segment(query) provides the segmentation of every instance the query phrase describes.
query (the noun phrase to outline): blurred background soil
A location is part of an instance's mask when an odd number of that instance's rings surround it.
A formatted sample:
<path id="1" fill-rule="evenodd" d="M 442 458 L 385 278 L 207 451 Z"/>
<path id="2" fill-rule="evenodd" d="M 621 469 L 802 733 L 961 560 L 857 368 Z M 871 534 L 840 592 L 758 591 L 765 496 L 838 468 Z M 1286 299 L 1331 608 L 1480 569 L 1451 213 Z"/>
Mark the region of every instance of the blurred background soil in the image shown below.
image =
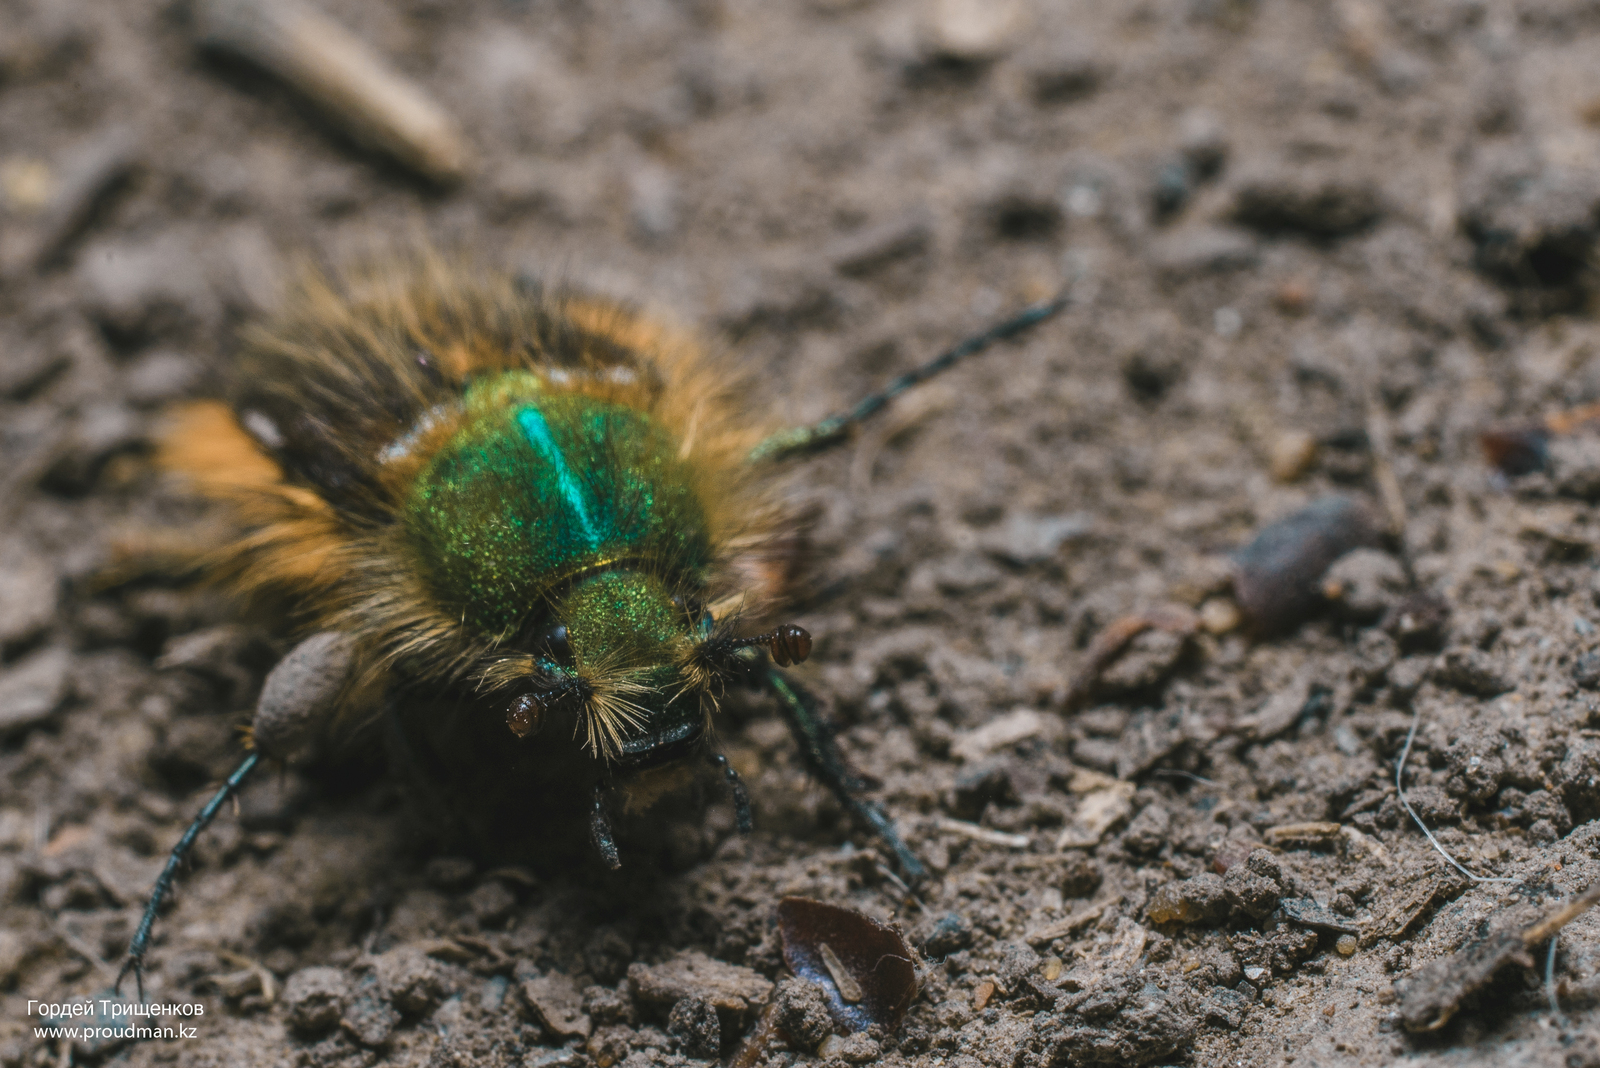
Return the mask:
<path id="1" fill-rule="evenodd" d="M 463 180 L 441 186 L 359 143 L 312 101 L 246 61 L 200 47 L 194 9 L 164 0 L 0 0 L 0 1064 L 674 1066 L 739 1042 L 784 972 L 773 916 L 779 896 L 800 893 L 895 920 L 931 961 L 922 995 L 897 1033 L 772 1044 L 764 1063 L 1336 1065 L 1600 1065 L 1600 915 L 1581 916 L 1559 938 L 1553 1015 L 1541 971 L 1511 966 L 1437 1033 L 1409 1035 L 1393 983 L 1508 924 L 1522 924 L 1600 878 L 1599 445 L 1581 431 L 1552 442 L 1541 469 L 1508 477 L 1484 461 L 1479 432 L 1600 400 L 1600 333 L 1591 317 L 1600 197 L 1600 7 L 1587 0 L 1139 0 L 1115 4 L 1042 0 L 324 0 L 322 10 L 438 100 L 470 146 Z M 239 755 L 238 729 L 288 633 L 181 582 L 107 578 L 119 544 L 203 538 L 213 519 L 158 477 L 149 460 L 163 408 L 224 388 L 237 325 L 276 303 L 297 261 L 332 262 L 418 242 L 641 302 L 735 355 L 753 407 L 789 424 L 825 416 L 1009 310 L 1072 286 L 1066 314 L 909 396 L 849 444 L 783 476 L 814 520 L 815 565 L 794 616 L 818 641 L 800 676 L 826 697 L 847 749 L 936 876 L 913 900 L 887 874 L 880 847 L 805 777 L 783 726 L 757 699 L 731 703 L 719 731 L 755 796 L 756 834 L 741 840 L 719 791 L 624 842 L 625 870 L 489 868 L 420 826 L 378 749 L 340 766 L 262 775 L 203 837 L 149 958 L 152 996 L 207 1004 L 196 1040 L 76 1046 L 34 1040 L 25 1004 L 105 989 L 166 851 Z M 1226 554 L 1262 527 L 1333 491 L 1379 502 L 1387 470 L 1405 507 L 1402 534 L 1345 565 L 1340 605 L 1253 639 L 1226 595 Z M 1063 705 L 1096 637 L 1121 616 L 1166 605 L 1193 610 L 1200 629 L 1142 633 L 1068 715 Z M 1469 883 L 1432 850 L 1398 803 L 1393 767 L 1416 712 L 1409 798 L 1458 861 L 1517 883 Z M 675 1005 L 715 1006 L 711 1045 Z"/>

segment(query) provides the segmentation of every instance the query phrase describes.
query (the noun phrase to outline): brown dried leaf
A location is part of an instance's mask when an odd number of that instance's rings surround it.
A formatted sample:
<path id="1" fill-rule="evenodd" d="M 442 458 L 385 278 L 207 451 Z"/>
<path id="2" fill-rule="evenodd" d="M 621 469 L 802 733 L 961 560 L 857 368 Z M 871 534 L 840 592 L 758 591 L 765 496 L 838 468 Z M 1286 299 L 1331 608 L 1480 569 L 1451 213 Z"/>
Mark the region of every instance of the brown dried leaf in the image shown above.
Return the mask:
<path id="1" fill-rule="evenodd" d="M 919 987 L 915 955 L 897 930 L 877 922 L 858 911 L 798 897 L 786 897 L 777 909 L 785 962 L 796 975 L 820 986 L 827 995 L 831 1015 L 839 1026 L 852 1034 L 876 1025 L 891 1035 L 899 1026 Z M 842 970 L 856 989 L 849 992 L 860 1000 L 847 999 L 834 977 L 834 969 Z"/>

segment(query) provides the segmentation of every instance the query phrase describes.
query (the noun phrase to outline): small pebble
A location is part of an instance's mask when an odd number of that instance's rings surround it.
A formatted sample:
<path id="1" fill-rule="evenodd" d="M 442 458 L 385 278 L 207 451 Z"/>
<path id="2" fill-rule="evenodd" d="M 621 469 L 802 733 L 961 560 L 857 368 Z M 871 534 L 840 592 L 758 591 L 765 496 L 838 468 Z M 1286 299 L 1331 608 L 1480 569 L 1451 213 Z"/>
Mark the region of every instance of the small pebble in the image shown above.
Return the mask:
<path id="1" fill-rule="evenodd" d="M 977 63 L 992 60 L 1008 51 L 1021 21 L 1021 5 L 1005 0 L 934 0 L 930 7 L 926 31 L 931 50 L 940 56 L 962 62 Z"/>
<path id="2" fill-rule="evenodd" d="M 1219 635 L 1230 632 L 1238 628 L 1242 621 L 1242 616 L 1236 603 L 1229 597 L 1212 597 L 1201 605 L 1199 612 L 1201 627 L 1210 634 Z"/>
<path id="3" fill-rule="evenodd" d="M 1358 947 L 1358 940 L 1354 935 L 1348 934 L 1344 934 L 1337 939 L 1336 946 L 1337 951 L 1343 956 L 1348 957 L 1354 955 Z"/>
<path id="4" fill-rule="evenodd" d="M 1310 434 L 1303 431 L 1290 431 L 1279 436 L 1272 444 L 1270 451 L 1270 468 L 1272 476 L 1279 482 L 1290 483 L 1297 481 L 1306 475 L 1316 460 L 1318 449 L 1316 439 Z"/>

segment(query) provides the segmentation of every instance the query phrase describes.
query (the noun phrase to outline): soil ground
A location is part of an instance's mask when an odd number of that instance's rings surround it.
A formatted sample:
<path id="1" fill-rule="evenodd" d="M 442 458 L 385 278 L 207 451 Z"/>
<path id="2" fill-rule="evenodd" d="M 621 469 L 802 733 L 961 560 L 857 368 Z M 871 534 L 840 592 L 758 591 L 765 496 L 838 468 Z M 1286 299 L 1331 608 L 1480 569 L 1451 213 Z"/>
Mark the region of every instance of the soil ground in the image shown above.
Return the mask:
<path id="1" fill-rule="evenodd" d="M 823 1046 L 831 1064 L 1600 1065 L 1600 913 L 1575 920 L 1557 942 L 1553 1014 L 1542 972 L 1513 964 L 1432 1034 L 1406 1032 L 1396 982 L 1600 880 L 1598 461 L 1582 432 L 1552 443 L 1546 470 L 1506 478 L 1484 462 L 1479 432 L 1600 400 L 1600 332 L 1590 315 L 1600 184 L 1600 9 L 1585 0 L 1015 2 L 876 0 L 328 0 L 324 9 L 440 99 L 474 146 L 468 180 L 441 192 L 366 152 L 271 77 L 198 49 L 188 7 L 159 0 L 0 1 L 0 951 L 0 1065 L 682 1065 L 701 1047 L 656 990 L 744 989 L 746 1001 L 719 1003 L 721 1046 L 730 1054 L 783 969 L 773 917 L 780 896 L 799 893 L 896 920 L 931 960 L 923 992 L 898 1032 Z M 737 356 L 754 408 L 791 423 L 822 417 L 1011 309 L 1071 285 L 1076 303 L 1057 319 L 912 394 L 848 445 L 784 476 L 814 516 L 815 564 L 793 615 L 818 641 L 800 676 L 825 697 L 849 753 L 936 876 L 909 899 L 885 873 L 880 848 L 805 776 L 781 723 L 757 699 L 732 703 L 719 733 L 755 797 L 756 833 L 740 840 L 719 793 L 666 822 L 622 871 L 491 869 L 420 828 L 383 759 L 262 776 L 204 836 L 151 952 L 151 995 L 206 1005 L 197 1038 L 78 1048 L 34 1040 L 25 1004 L 104 990 L 167 848 L 239 755 L 237 732 L 286 632 L 183 584 L 102 582 L 117 543 L 205 529 L 206 513 L 165 486 L 148 461 L 162 410 L 225 384 L 237 325 L 273 305 L 297 257 L 332 262 L 419 238 L 492 265 L 561 276 L 673 317 Z M 1332 492 L 1380 500 L 1387 469 L 1405 506 L 1400 538 L 1352 563 L 1343 607 L 1250 636 L 1233 626 L 1220 559 L 1262 527 Z M 1120 617 L 1174 603 L 1200 612 L 1198 634 L 1144 633 L 1075 711 L 1062 709 L 1093 640 Z M 1398 803 L 1393 769 L 1416 713 L 1406 788 L 1443 846 L 1472 871 L 1517 882 L 1470 882 L 1445 865 Z M 1395 615 L 1404 598 L 1449 618 L 1413 628 Z M 776 1043 L 767 1065 L 817 1058 Z"/>

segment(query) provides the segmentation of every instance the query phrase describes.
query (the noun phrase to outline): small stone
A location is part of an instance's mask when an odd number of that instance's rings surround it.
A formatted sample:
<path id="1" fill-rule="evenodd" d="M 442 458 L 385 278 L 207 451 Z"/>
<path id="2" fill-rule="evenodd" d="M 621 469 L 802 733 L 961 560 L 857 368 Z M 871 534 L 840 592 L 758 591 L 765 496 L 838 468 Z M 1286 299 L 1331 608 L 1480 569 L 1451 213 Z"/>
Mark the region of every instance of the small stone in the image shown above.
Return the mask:
<path id="1" fill-rule="evenodd" d="M 423 1015 L 436 1007 L 445 996 L 444 977 L 440 964 L 415 947 L 403 946 L 380 955 L 375 961 L 374 975 L 385 997 L 403 1013 L 413 1017 Z"/>
<path id="2" fill-rule="evenodd" d="M 1336 940 L 1336 950 L 1341 956 L 1348 957 L 1353 956 L 1359 947 L 1359 942 L 1355 935 L 1349 934 L 1343 934 Z"/>
<path id="3" fill-rule="evenodd" d="M 1318 446 L 1315 436 L 1303 431 L 1290 431 L 1279 435 L 1270 448 L 1270 472 L 1279 482 L 1292 483 L 1305 476 L 1317 460 Z"/>
<path id="4" fill-rule="evenodd" d="M 847 1036 L 831 1036 L 820 1045 L 817 1051 L 818 1055 L 829 1060 L 838 1059 L 850 1064 L 866 1064 L 876 1060 L 882 1055 L 881 1044 L 864 1032 L 858 1032 Z"/>
<path id="5" fill-rule="evenodd" d="M 1430 676 L 1436 683 L 1469 695 L 1487 698 L 1503 693 L 1513 688 L 1513 684 L 1501 674 L 1492 658 L 1480 649 L 1468 647 L 1457 647 L 1446 651 L 1433 665 Z"/>
<path id="6" fill-rule="evenodd" d="M 928 6 L 924 29 L 927 48 L 933 55 L 962 62 L 977 63 L 991 61 L 1009 50 L 1022 21 L 1022 6 L 1012 0 L 933 0 Z"/>
<path id="7" fill-rule="evenodd" d="M 520 988 L 521 995 L 536 1020 L 557 1039 L 576 1038 L 588 1038 L 593 1029 L 590 1018 L 582 1012 L 583 999 L 576 985 L 570 977 L 558 973 L 524 980 Z"/>
<path id="8" fill-rule="evenodd" d="M 997 974 L 1009 989 L 1015 989 L 1029 976 L 1037 971 L 1041 963 L 1040 955 L 1025 943 L 1007 944 L 1003 949 L 1001 962 Z"/>
<path id="9" fill-rule="evenodd" d="M 71 664 L 71 654 L 65 647 L 51 646 L 32 653 L 0 674 L 0 736 L 35 727 L 50 720 L 63 705 L 70 693 L 69 669 Z"/>
<path id="10" fill-rule="evenodd" d="M 631 964 L 626 973 L 635 1001 L 666 1008 L 686 997 L 700 997 L 710 1002 L 722 1016 L 724 1025 L 734 1032 L 741 1032 L 753 1011 L 766 1003 L 774 985 L 758 973 L 749 968 L 714 960 L 697 951 L 686 951 L 659 965 Z"/>
<path id="11" fill-rule="evenodd" d="M 1252 267 L 1260 260 L 1259 243 L 1247 233 L 1238 230 L 1209 227 L 1194 227 L 1175 231 L 1152 243 L 1149 250 L 1149 258 L 1157 273 L 1169 281 L 1178 281 L 1194 277 L 1225 273 Z"/>
<path id="12" fill-rule="evenodd" d="M 669 1013 L 667 1033 L 678 1040 L 685 1056 L 698 1059 L 710 1059 L 719 1055 L 722 1038 L 720 1022 L 716 1009 L 703 997 L 686 997 L 675 1003 Z"/>
<path id="13" fill-rule="evenodd" d="M 633 1011 L 631 999 L 625 990 L 596 985 L 585 988 L 583 992 L 582 1008 L 596 1026 L 604 1027 L 633 1022 Z"/>
<path id="14" fill-rule="evenodd" d="M 1178 142 L 1180 151 L 1198 177 L 1205 179 L 1216 175 L 1222 168 L 1228 156 L 1230 146 L 1220 115 L 1207 108 L 1196 107 L 1184 112 L 1178 123 Z"/>
<path id="15" fill-rule="evenodd" d="M 495 926 L 503 923 L 517 907 L 517 897 L 503 882 L 492 878 L 474 889 L 467 897 L 468 909 L 481 926 Z"/>
<path id="16" fill-rule="evenodd" d="M 638 168 L 629 178 L 632 221 L 639 235 L 647 240 L 660 241 L 669 237 L 677 230 L 679 223 L 678 201 L 679 197 L 678 184 L 672 173 L 664 167 L 652 164 Z"/>
<path id="17" fill-rule="evenodd" d="M 369 977 L 345 1007 L 340 1020 L 342 1028 L 363 1045 L 374 1048 L 383 1046 L 401 1022 L 401 1015 L 388 1001 L 379 996 L 374 979 Z"/>
<path id="18" fill-rule="evenodd" d="M 1146 806 L 1130 824 L 1123 837 L 1123 847 L 1135 855 L 1149 855 L 1157 852 L 1167 844 L 1171 818 L 1164 806 L 1155 803 Z"/>
<path id="19" fill-rule="evenodd" d="M 1223 878 L 1223 889 L 1228 902 L 1236 908 L 1257 920 L 1264 919 L 1276 909 L 1282 894 L 1282 873 L 1271 853 L 1264 850 L 1254 850 L 1246 859 L 1245 863 L 1231 866 Z"/>
<path id="20" fill-rule="evenodd" d="M 1209 634 L 1220 635 L 1232 632 L 1242 624 L 1243 618 L 1238 606 L 1231 597 L 1211 597 L 1200 606 L 1199 613 L 1200 625 Z"/>
<path id="21" fill-rule="evenodd" d="M 1003 522 L 984 532 L 979 541 L 980 547 L 987 553 L 1008 563 L 1022 567 L 1045 563 L 1056 558 L 1063 546 L 1092 532 L 1094 527 L 1094 517 L 1085 511 L 1060 515 L 1034 515 L 1013 511 Z"/>
<path id="22" fill-rule="evenodd" d="M 1334 237 L 1353 233 L 1373 225 L 1384 213 L 1385 205 L 1377 186 L 1365 177 L 1338 173 L 1325 167 L 1267 169 L 1241 179 L 1234 193 L 1234 218 L 1242 224 L 1264 232 L 1298 232 L 1320 237 Z"/>
<path id="23" fill-rule="evenodd" d="M 1442 788 L 1431 784 L 1407 788 L 1406 799 L 1419 817 L 1431 828 L 1460 821 L 1463 815 L 1463 805 L 1460 799 L 1451 796 Z"/>
<path id="24" fill-rule="evenodd" d="M 834 1030 L 825 993 L 819 985 L 797 978 L 789 978 L 780 983 L 774 996 L 775 1021 L 796 1048 L 808 1052 L 814 1051 Z M 933 941 L 931 937 L 926 945 L 931 953 Z M 970 931 L 966 942 L 970 945 Z"/>
<path id="25" fill-rule="evenodd" d="M 1452 776 L 1447 786 L 1449 792 L 1463 796 L 1470 802 L 1477 804 L 1486 803 L 1498 793 L 1506 771 L 1504 761 L 1496 750 L 1503 740 L 1469 736 L 1459 739 L 1446 750 L 1445 757 Z"/>
<path id="26" fill-rule="evenodd" d="M 128 366 L 123 375 L 123 388 L 128 400 L 137 406 L 146 407 L 166 404 L 188 393 L 199 383 L 202 373 L 201 365 L 193 358 L 169 351 L 155 351 L 141 357 Z"/>
<path id="27" fill-rule="evenodd" d="M 1585 823 L 1600 816 L 1600 739 L 1574 735 L 1568 739 L 1566 755 L 1556 769 L 1554 777 L 1574 823 Z"/>
<path id="28" fill-rule="evenodd" d="M 1091 859 L 1080 854 L 1073 854 L 1065 857 L 1058 884 L 1064 898 L 1069 899 L 1087 897 L 1099 888 L 1103 880 L 1103 874 L 1099 866 Z"/>
<path id="29" fill-rule="evenodd" d="M 974 939 L 971 928 L 960 914 L 952 912 L 947 914 L 938 921 L 923 943 L 923 951 L 930 956 L 939 958 L 969 947 Z"/>
<path id="30" fill-rule="evenodd" d="M 1450 618 L 1450 606 L 1442 597 L 1427 591 L 1418 591 L 1405 596 L 1385 618 L 1382 625 L 1385 631 L 1395 638 L 1402 652 L 1413 652 L 1423 649 L 1437 649 L 1443 642 Z"/>
<path id="31" fill-rule="evenodd" d="M 54 623 L 58 597 L 58 579 L 55 571 L 44 558 L 16 551 L 0 559 L 0 650 L 33 641 Z M 5 710 L 0 708 L 0 720 L 5 716 Z"/>
<path id="32" fill-rule="evenodd" d="M 977 820 L 990 803 L 1014 803 L 1017 799 L 1009 771 L 1001 763 L 982 763 L 965 769 L 956 778 L 950 797 L 949 810 L 958 819 Z"/>
<path id="33" fill-rule="evenodd" d="M 350 982 L 342 970 L 330 967 L 313 967 L 300 970 L 289 977 L 283 990 L 283 1000 L 290 1028 L 304 1037 L 319 1037 L 338 1024 L 350 994 Z"/>

